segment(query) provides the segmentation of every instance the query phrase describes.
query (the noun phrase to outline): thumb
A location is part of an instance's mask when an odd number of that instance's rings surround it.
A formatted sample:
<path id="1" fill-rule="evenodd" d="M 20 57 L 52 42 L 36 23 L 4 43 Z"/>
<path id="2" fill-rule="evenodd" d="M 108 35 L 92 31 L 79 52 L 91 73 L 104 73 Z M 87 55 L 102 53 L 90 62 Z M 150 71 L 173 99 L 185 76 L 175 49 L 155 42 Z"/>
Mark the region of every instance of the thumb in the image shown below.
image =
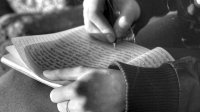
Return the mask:
<path id="1" fill-rule="evenodd" d="M 114 25 L 114 31 L 116 35 L 117 38 L 122 38 L 124 35 L 125 37 L 128 30 L 129 30 L 133 22 L 137 20 L 139 17 L 140 13 L 140 9 L 137 3 L 127 3 L 124 7 L 120 12 L 121 12 L 120 15 L 116 21 Z"/>
<path id="2" fill-rule="evenodd" d="M 123 38 L 128 30 L 131 26 L 132 22 L 129 20 L 131 19 L 129 19 L 125 16 L 120 16 L 117 20 L 114 26 L 114 30 L 117 38 Z"/>

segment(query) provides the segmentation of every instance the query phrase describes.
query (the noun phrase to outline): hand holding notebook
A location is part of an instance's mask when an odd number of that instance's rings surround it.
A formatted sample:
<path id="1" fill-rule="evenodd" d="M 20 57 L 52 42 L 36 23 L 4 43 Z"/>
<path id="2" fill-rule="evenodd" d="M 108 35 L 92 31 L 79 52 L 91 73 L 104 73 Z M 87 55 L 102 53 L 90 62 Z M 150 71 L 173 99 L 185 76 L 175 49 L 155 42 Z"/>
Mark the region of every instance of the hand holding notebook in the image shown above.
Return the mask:
<path id="1" fill-rule="evenodd" d="M 165 62 L 174 60 L 164 49 L 160 48 L 156 48 L 152 50 L 147 49 L 141 46 L 131 43 L 123 42 L 118 45 L 116 49 L 113 49 L 113 46 L 111 44 L 105 43 L 95 40 L 88 35 L 85 30 L 83 26 L 81 26 L 76 28 L 65 31 L 52 34 L 44 35 L 30 36 L 14 38 L 12 39 L 13 45 L 6 48 L 10 53 L 2 57 L 1 61 L 9 66 L 10 66 L 26 75 L 52 87 L 60 87 L 60 85 L 55 82 L 51 82 L 42 75 L 43 71 L 48 70 L 52 70 L 64 68 L 70 68 L 80 66 L 96 68 L 107 68 L 112 62 L 117 61 L 133 64 L 140 66 L 152 67 L 156 67 Z"/>

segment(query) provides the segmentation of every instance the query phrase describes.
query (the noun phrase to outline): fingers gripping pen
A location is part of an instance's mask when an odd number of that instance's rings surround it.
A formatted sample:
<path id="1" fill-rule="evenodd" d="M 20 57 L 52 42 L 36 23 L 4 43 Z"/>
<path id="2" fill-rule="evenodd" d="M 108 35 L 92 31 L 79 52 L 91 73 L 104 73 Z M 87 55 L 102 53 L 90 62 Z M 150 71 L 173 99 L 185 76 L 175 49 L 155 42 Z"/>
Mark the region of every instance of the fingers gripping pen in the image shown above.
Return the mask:
<path id="1" fill-rule="evenodd" d="M 111 25 L 112 26 L 114 26 L 114 24 L 117 19 L 120 15 L 120 12 L 116 6 L 114 8 L 113 4 L 115 4 L 110 0 L 106 0 L 105 5 L 105 7 L 104 14 L 108 21 Z M 133 30 L 133 28 L 132 26 L 126 34 L 126 37 L 121 39 L 122 38 L 116 38 L 114 42 L 113 43 L 113 47 L 116 48 L 116 46 L 117 42 L 122 41 L 126 40 L 124 41 L 134 42 L 135 44 L 135 38 Z"/>
<path id="2" fill-rule="evenodd" d="M 120 12 L 115 9 L 114 10 L 113 4 L 110 0 L 106 0 L 105 5 L 105 9 L 104 14 L 108 21 L 111 25 L 112 26 L 114 26 L 114 24 L 117 18 L 120 14 Z M 113 43 L 113 47 L 115 48 L 116 47 L 117 37 Z"/>

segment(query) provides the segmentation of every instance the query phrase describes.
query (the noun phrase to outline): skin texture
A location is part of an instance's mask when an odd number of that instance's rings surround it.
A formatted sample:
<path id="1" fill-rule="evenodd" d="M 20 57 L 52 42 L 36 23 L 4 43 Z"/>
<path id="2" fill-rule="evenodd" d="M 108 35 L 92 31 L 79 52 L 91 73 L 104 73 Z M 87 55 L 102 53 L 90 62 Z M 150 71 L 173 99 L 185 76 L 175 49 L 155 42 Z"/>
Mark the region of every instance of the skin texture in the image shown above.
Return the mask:
<path id="1" fill-rule="evenodd" d="M 77 67 L 73 68 L 67 68 L 58 70 L 48 71 L 44 71 L 44 76 L 53 81 L 62 82 L 60 83 L 66 82 L 67 84 L 59 88 L 55 88 L 55 89 L 51 91 L 50 96 L 52 102 L 57 103 L 57 107 L 60 112 L 66 112 L 66 109 L 68 109 L 72 112 L 120 112 L 124 110 L 125 108 L 125 83 L 124 78 L 120 71 L 116 70 L 106 69 L 99 69 L 80 67 Z M 68 81 L 73 81 L 73 82 L 69 84 Z"/>
<path id="2" fill-rule="evenodd" d="M 113 26 L 110 25 L 107 19 L 103 14 L 105 9 L 104 4 L 105 6 L 105 0 L 84 0 L 83 6 L 84 8 L 83 14 L 84 16 L 84 22 L 86 30 L 94 37 L 102 41 L 110 42 L 114 42 L 116 38 L 122 38 L 123 36 L 128 30 L 131 27 L 132 23 L 138 19 L 140 15 L 140 8 L 138 4 L 135 0 L 109 0 L 113 2 L 113 11 L 119 12 L 118 13 L 118 14 L 115 22 Z M 99 35 L 104 35 L 102 36 L 97 36 Z"/>

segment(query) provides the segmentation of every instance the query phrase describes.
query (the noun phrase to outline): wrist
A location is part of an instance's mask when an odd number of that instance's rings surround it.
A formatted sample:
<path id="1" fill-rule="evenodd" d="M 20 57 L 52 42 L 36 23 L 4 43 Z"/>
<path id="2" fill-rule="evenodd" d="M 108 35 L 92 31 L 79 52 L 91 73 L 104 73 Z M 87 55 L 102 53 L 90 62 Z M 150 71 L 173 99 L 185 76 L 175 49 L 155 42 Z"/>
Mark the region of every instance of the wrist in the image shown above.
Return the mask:
<path id="1" fill-rule="evenodd" d="M 111 70 L 110 73 L 112 78 L 112 82 L 111 82 L 116 91 L 117 94 L 118 92 L 117 98 L 118 106 L 118 110 L 124 111 L 126 107 L 126 87 L 127 87 L 124 75 L 122 73 L 120 70 Z"/>

